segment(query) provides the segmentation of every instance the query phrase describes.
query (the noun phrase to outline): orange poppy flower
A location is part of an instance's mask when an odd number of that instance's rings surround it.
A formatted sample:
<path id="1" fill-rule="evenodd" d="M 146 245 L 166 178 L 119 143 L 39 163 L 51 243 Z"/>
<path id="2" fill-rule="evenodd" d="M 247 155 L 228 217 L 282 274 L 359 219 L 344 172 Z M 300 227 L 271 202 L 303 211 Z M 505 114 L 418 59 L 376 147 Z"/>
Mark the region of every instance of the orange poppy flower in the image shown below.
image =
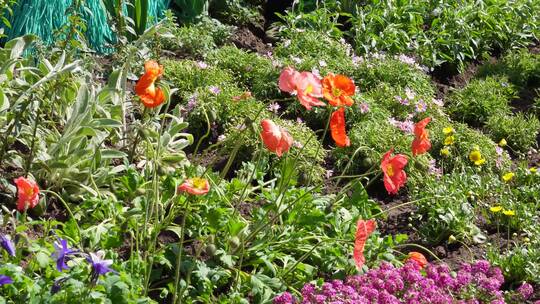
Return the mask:
<path id="1" fill-rule="evenodd" d="M 350 146 L 350 140 L 346 133 L 345 118 L 345 109 L 342 107 L 332 113 L 330 120 L 330 125 L 331 135 L 333 139 L 338 147 L 346 147 Z"/>
<path id="2" fill-rule="evenodd" d="M 424 255 L 418 252 L 410 252 L 408 255 L 407 261 L 412 261 L 418 265 L 420 269 L 423 269 L 428 263 L 428 262 Z"/>
<path id="3" fill-rule="evenodd" d="M 281 157 L 283 153 L 287 152 L 290 148 L 293 142 L 293 139 L 290 135 L 284 128 L 280 127 L 270 120 L 266 119 L 261 121 L 262 131 L 260 134 L 262 140 L 266 147 L 271 151 L 277 154 L 278 157 Z"/>
<path id="4" fill-rule="evenodd" d="M 365 262 L 365 258 L 363 253 L 364 251 L 365 243 L 370 235 L 373 233 L 376 227 L 376 223 L 374 219 L 369 220 L 365 220 L 359 219 L 357 222 L 357 226 L 355 238 L 355 243 L 353 253 L 354 260 L 356 265 L 358 269 L 361 269 Z"/>
<path id="5" fill-rule="evenodd" d="M 408 160 L 407 156 L 400 154 L 394 155 L 396 156 L 391 156 L 393 148 L 384 155 L 380 165 L 381 169 L 383 172 L 383 179 L 384 185 L 386 189 L 389 194 L 397 194 L 398 190 L 404 185 L 405 185 L 407 177 L 406 173 L 403 169 L 407 164 Z"/>
<path id="6" fill-rule="evenodd" d="M 291 67 L 287 67 L 281 72 L 279 79 L 279 88 L 284 91 L 294 95 L 298 95 L 299 102 L 309 111 L 314 106 L 323 106 L 326 104 L 318 99 L 318 98 L 323 96 L 321 82 L 319 78 L 310 72 L 303 72 L 301 73 L 295 70 Z"/>
<path id="7" fill-rule="evenodd" d="M 180 192 L 186 192 L 193 195 L 203 195 L 209 192 L 210 187 L 209 183 L 207 179 L 195 177 L 196 178 L 190 178 L 185 180 L 184 183 L 179 186 L 177 190 Z"/>
<path id="8" fill-rule="evenodd" d="M 39 188 L 36 182 L 33 181 L 24 177 L 17 177 L 14 181 L 17 187 L 18 200 L 17 201 L 17 210 L 21 212 L 27 209 L 32 209 L 38 204 L 39 200 Z"/>
<path id="9" fill-rule="evenodd" d="M 333 73 L 329 73 L 322 81 L 322 92 L 325 99 L 329 101 L 332 106 L 352 106 L 354 102 L 352 98 L 351 98 L 355 93 L 356 88 L 354 83 L 351 79 L 346 76 L 342 75 L 334 75 Z"/>
<path id="10" fill-rule="evenodd" d="M 150 108 L 156 107 L 160 105 L 165 101 L 165 97 L 163 92 L 160 88 L 155 86 L 155 82 L 163 73 L 163 66 L 152 60 L 145 62 L 145 73 L 138 81 L 135 86 L 135 90 L 136 94 L 140 97 L 142 102 L 145 107 Z"/>
<path id="11" fill-rule="evenodd" d="M 427 152 L 431 148 L 431 144 L 429 138 L 429 132 L 425 129 L 427 125 L 431 120 L 430 116 L 415 124 L 414 129 L 415 138 L 412 143 L 412 152 L 414 156 L 422 154 Z"/>

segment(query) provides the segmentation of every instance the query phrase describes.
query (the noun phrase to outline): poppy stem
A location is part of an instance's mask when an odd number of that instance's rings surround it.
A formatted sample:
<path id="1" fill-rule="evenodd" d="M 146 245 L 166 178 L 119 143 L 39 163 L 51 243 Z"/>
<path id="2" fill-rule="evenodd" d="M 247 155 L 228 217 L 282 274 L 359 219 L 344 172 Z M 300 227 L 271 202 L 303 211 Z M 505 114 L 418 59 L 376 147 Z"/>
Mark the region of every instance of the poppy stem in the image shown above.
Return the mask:
<path id="1" fill-rule="evenodd" d="M 25 177 L 28 177 L 28 172 L 29 174 L 31 164 L 33 159 L 35 146 L 37 129 L 39 124 L 41 115 L 40 114 L 40 104 L 38 104 L 36 115 L 34 123 L 33 132 L 30 148 L 30 150 L 25 166 Z"/>
<path id="2" fill-rule="evenodd" d="M 204 140 L 208 137 L 211 131 L 211 124 L 205 107 L 203 112 L 207 123 L 207 130 L 205 134 L 200 138 L 194 150 L 193 155 L 197 155 L 197 153 L 202 142 Z"/>
<path id="3" fill-rule="evenodd" d="M 172 303 L 176 304 L 177 298 L 179 299 L 180 304 L 182 300 L 182 294 L 185 290 L 183 288 L 179 290 L 180 272 L 182 257 L 183 246 L 184 240 L 185 231 L 186 219 L 190 214 L 191 209 L 190 208 L 190 200 L 189 197 L 186 201 L 186 211 L 182 218 L 181 229 L 181 233 L 180 240 L 178 248 L 178 254 L 176 264 L 176 268 L 174 293 Z"/>
<path id="4" fill-rule="evenodd" d="M 328 117 L 324 131 L 322 137 L 321 141 L 321 145 L 317 145 L 317 147 L 314 158 L 315 160 L 317 159 L 319 155 L 319 151 L 321 148 L 329 128 L 330 123 L 332 115 L 331 116 L 331 112 L 328 116 Z M 312 179 L 313 173 L 315 166 L 312 166 L 311 171 L 310 171 L 307 184 L 309 185 L 311 183 Z"/>
<path id="5" fill-rule="evenodd" d="M 137 130 L 135 139 L 134 140 L 130 154 L 129 158 L 129 162 L 132 163 L 134 160 L 135 156 L 136 148 L 139 142 L 140 138 L 140 134 L 141 130 Z M 142 115 L 141 120 L 144 120 L 145 117 L 147 112 L 148 108 L 144 107 L 144 109 Z"/>
<path id="6" fill-rule="evenodd" d="M 82 247 L 82 239 L 80 231 L 81 230 L 72 212 L 67 203 L 60 195 L 53 191 L 47 190 L 39 190 L 44 193 L 48 193 L 53 195 L 57 198 L 59 199 L 66 209 L 73 222 L 77 228 L 78 238 L 79 236 L 79 242 L 81 242 L 81 249 Z"/>

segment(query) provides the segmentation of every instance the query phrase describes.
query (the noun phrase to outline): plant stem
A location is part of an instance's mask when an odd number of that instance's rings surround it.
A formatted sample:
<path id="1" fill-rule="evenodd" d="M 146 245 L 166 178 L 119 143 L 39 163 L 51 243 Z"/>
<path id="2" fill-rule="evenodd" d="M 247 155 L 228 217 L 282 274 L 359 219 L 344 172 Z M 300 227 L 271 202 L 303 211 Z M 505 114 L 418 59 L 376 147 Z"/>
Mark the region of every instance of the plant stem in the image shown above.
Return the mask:
<path id="1" fill-rule="evenodd" d="M 137 130 L 135 139 L 134 140 L 133 144 L 129 157 L 129 162 L 132 163 L 135 157 L 136 148 L 139 142 L 140 138 L 140 134 L 141 130 Z M 144 107 L 141 120 L 145 120 L 144 119 L 148 110 L 148 108 L 146 107 Z"/>
<path id="2" fill-rule="evenodd" d="M 176 304 L 177 297 L 179 299 L 179 303 L 183 302 L 182 301 L 182 297 L 183 289 L 179 291 L 180 272 L 182 256 L 183 247 L 185 231 L 186 219 L 190 214 L 191 209 L 189 204 L 190 200 L 189 201 L 189 197 L 186 201 L 186 211 L 183 216 L 181 226 L 181 235 L 178 250 L 178 254 L 176 263 L 175 286 L 172 304 Z"/>
<path id="3" fill-rule="evenodd" d="M 40 114 L 40 104 L 38 104 L 38 106 L 33 128 L 32 139 L 30 148 L 30 152 L 27 159 L 25 166 L 25 177 L 27 177 L 30 169 L 31 164 L 33 159 L 35 146 L 37 129 L 40 119 L 41 115 Z"/>

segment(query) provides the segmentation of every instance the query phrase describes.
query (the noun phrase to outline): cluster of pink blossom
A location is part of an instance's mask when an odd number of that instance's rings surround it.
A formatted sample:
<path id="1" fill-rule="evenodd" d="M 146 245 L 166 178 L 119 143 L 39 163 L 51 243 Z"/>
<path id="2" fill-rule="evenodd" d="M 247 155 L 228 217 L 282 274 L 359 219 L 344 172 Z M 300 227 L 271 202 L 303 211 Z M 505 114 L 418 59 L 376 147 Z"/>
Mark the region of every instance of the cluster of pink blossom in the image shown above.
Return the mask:
<path id="1" fill-rule="evenodd" d="M 504 279 L 500 269 L 496 267 L 492 267 L 488 261 L 482 260 L 472 264 L 463 264 L 457 273 L 452 273 L 447 265 L 443 264 L 437 265 L 430 264 L 425 269 L 425 274 L 418 264 L 413 262 L 408 262 L 402 267 L 395 267 L 388 263 L 384 262 L 377 268 L 370 270 L 364 275 L 349 276 L 346 280 L 335 280 L 324 283 L 319 287 L 309 283 L 302 288 L 300 300 L 296 299 L 291 293 L 285 292 L 274 299 L 274 304 L 321 304 L 325 303 L 334 304 L 344 304 L 348 303 L 361 304 L 375 303 L 386 304 L 422 304 L 426 303 L 437 304 L 447 304 L 451 303 L 464 304 L 478 304 L 482 303 L 499 304 L 505 304 L 505 295 L 501 289 Z M 524 302 L 532 296 L 533 290 L 530 284 L 525 283 L 513 294 L 506 294 L 507 298 L 520 303 Z M 540 304 L 539 300 L 534 304 Z"/>

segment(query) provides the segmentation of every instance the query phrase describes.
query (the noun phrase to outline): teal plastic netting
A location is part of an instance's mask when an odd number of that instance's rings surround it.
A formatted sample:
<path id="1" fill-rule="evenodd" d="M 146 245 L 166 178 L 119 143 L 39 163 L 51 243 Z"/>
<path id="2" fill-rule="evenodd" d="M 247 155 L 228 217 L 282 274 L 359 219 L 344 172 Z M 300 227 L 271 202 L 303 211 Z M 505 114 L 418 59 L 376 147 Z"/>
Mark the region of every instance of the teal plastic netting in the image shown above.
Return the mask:
<path id="1" fill-rule="evenodd" d="M 28 34 L 33 34 L 38 36 L 47 44 L 53 44 L 55 37 L 54 33 L 69 22 L 69 18 L 66 14 L 67 9 L 73 4 L 73 0 L 19 0 L 17 4 L 13 7 L 13 15 L 9 17 L 11 24 L 11 28 L 6 28 L 6 33 L 8 40 Z M 85 34 L 86 39 L 90 47 L 99 52 L 109 52 L 111 49 L 110 45 L 115 42 L 115 36 L 109 25 L 107 18 L 107 13 L 104 1 L 113 1 L 111 0 L 87 0 L 82 2 L 81 14 L 86 22 L 87 28 Z M 148 15 L 149 25 L 153 24 L 160 20 L 163 16 L 164 11 L 169 7 L 170 0 L 150 0 L 149 3 Z"/>

